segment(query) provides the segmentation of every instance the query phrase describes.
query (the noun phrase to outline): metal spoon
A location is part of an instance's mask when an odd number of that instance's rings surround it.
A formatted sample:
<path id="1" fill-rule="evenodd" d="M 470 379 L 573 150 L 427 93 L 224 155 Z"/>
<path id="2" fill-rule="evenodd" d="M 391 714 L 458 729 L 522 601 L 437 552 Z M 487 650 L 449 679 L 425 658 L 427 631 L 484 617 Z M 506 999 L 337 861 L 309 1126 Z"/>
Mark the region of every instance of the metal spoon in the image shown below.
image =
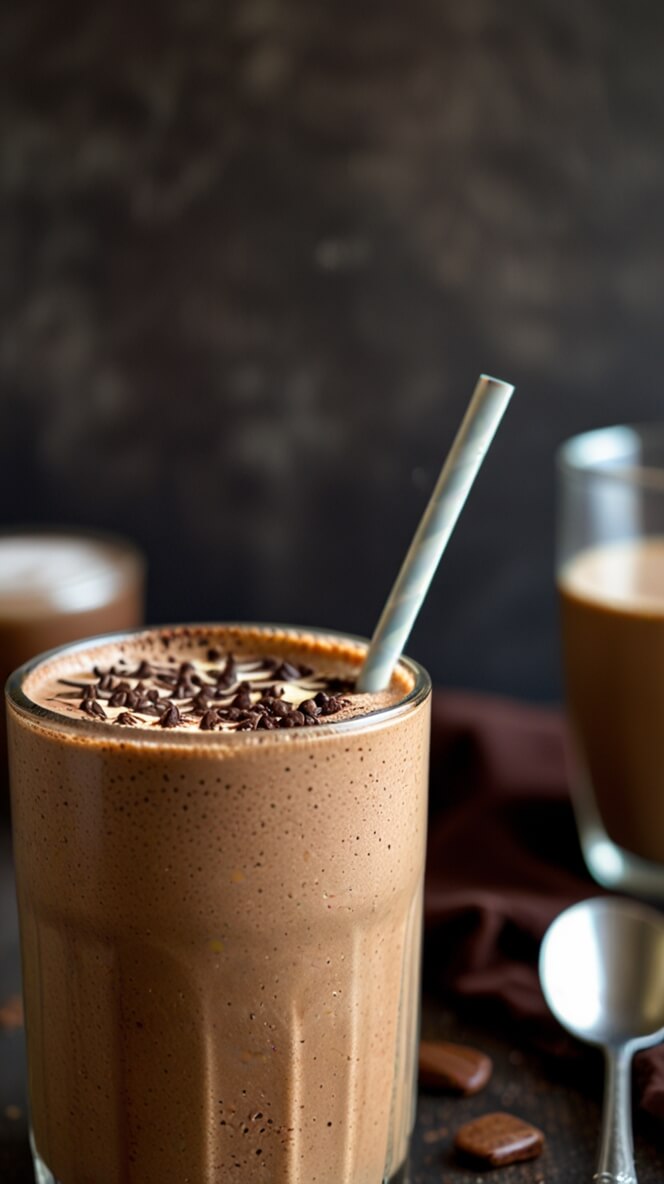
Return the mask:
<path id="1" fill-rule="evenodd" d="M 606 897 L 583 901 L 562 912 L 550 926 L 541 945 L 539 965 L 540 982 L 547 1004 L 561 1025 L 580 1040 L 603 1048 L 606 1066 L 601 1140 L 595 1180 L 602 1184 L 636 1184 L 631 1117 L 631 1060 L 635 1052 L 664 1040 L 664 917 L 654 910 L 625 899 Z"/>

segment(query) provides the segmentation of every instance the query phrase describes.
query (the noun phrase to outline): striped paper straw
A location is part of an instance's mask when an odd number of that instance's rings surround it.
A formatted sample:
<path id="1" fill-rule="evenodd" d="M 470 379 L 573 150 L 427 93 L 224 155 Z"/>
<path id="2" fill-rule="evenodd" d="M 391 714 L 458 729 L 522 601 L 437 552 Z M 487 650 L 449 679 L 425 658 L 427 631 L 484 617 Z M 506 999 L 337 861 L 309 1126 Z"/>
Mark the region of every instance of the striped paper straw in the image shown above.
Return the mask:
<path id="1" fill-rule="evenodd" d="M 357 689 L 362 692 L 377 692 L 388 686 L 395 666 L 400 657 L 451 534 L 514 390 L 512 385 L 485 375 L 481 375 L 429 502 L 417 529 L 377 625 L 357 682 Z"/>

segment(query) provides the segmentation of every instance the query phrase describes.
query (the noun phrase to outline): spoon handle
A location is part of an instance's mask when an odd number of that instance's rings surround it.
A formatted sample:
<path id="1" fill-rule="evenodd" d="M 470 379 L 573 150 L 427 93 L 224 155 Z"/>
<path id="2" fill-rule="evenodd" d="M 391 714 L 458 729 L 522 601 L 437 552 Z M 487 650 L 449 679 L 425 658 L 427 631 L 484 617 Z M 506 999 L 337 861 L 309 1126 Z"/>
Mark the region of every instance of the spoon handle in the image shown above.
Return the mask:
<path id="1" fill-rule="evenodd" d="M 631 1102 L 631 1049 L 623 1046 L 616 1049 L 607 1048 L 601 1138 L 597 1170 L 594 1179 L 600 1184 L 637 1184 L 633 1153 Z"/>

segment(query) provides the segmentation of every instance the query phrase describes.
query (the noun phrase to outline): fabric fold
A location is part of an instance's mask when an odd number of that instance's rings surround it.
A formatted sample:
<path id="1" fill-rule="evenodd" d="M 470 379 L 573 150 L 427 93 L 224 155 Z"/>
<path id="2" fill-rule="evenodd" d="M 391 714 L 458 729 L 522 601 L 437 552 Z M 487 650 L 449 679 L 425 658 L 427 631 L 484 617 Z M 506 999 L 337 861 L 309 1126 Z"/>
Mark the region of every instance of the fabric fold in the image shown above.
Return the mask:
<path id="1" fill-rule="evenodd" d="M 498 1011 L 520 1023 L 533 1042 L 561 1056 L 580 1056 L 580 1046 L 569 1039 L 550 1015 L 539 987 L 537 965 L 540 942 L 549 924 L 560 911 L 576 901 L 603 893 L 586 872 L 579 845 L 567 779 L 564 720 L 561 712 L 486 696 L 436 691 L 433 702 L 429 835 L 425 905 L 427 981 L 450 998 L 473 1002 L 477 1010 Z M 638 1104 L 651 1116 L 664 1121 L 664 1045 L 638 1055 L 635 1077 Z"/>

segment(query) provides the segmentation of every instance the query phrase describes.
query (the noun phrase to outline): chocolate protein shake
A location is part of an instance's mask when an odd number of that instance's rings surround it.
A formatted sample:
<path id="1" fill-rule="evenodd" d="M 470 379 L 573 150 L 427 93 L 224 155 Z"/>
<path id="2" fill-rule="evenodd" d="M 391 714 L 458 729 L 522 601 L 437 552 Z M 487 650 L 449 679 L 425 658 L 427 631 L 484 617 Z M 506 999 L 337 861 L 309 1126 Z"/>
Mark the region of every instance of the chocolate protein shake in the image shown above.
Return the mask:
<path id="1" fill-rule="evenodd" d="M 590 796 L 609 837 L 624 850 L 664 866 L 664 590 L 664 538 L 657 536 L 597 546 L 581 552 L 560 572 L 561 617 L 568 703 L 578 792 Z"/>
<path id="2" fill-rule="evenodd" d="M 353 683 L 367 647 L 337 635 L 246 626 L 156 630 L 65 648 L 18 672 L 10 683 L 9 705 L 12 802 L 21 924 L 33 1137 L 43 1179 L 66 1184 L 376 1184 L 403 1180 L 413 1120 L 429 724 L 429 681 L 422 668 L 404 659 L 385 693 L 357 694 Z"/>
<path id="3" fill-rule="evenodd" d="M 141 556 L 129 543 L 99 535 L 58 531 L 33 530 L 0 534 L 0 678 L 3 684 L 13 669 L 40 652 L 90 634 L 135 627 L 142 622 L 144 566 Z M 6 781 L 4 713 L 0 722 L 0 798 Z"/>

